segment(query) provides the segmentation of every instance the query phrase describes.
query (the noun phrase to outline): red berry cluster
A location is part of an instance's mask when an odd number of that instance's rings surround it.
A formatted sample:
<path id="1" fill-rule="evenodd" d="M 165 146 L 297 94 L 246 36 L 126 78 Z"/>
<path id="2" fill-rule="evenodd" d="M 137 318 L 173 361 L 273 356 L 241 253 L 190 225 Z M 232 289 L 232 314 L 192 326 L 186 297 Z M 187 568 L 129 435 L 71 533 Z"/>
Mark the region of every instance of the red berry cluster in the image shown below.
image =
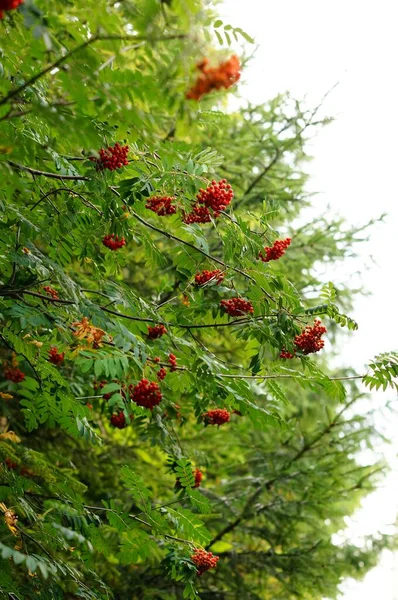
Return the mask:
<path id="1" fill-rule="evenodd" d="M 104 237 L 102 241 L 103 245 L 113 251 L 117 250 L 126 245 L 126 242 L 124 237 L 119 238 L 119 236 L 114 234 L 109 234 Z"/>
<path id="2" fill-rule="evenodd" d="M 294 342 L 296 346 L 300 349 L 302 353 L 306 355 L 312 353 L 320 351 L 324 346 L 324 340 L 320 339 L 322 335 L 327 332 L 327 328 L 322 325 L 320 320 L 314 320 L 314 326 L 308 326 L 300 333 L 302 334 L 296 336 Z"/>
<path id="3" fill-rule="evenodd" d="M 210 410 L 203 415 L 204 421 L 209 425 L 221 425 L 230 421 L 230 413 L 225 409 L 214 409 Z"/>
<path id="4" fill-rule="evenodd" d="M 195 275 L 195 285 L 202 286 L 211 281 L 215 281 L 218 286 L 224 279 L 224 274 L 220 269 L 216 269 L 211 271 L 207 270 L 203 270 L 202 272 Z"/>
<path id="5" fill-rule="evenodd" d="M 290 352 L 286 350 L 282 350 L 279 357 L 282 359 L 291 359 L 295 357 L 295 354 Z"/>
<path id="6" fill-rule="evenodd" d="M 154 212 L 160 216 L 164 216 L 171 215 L 176 213 L 176 206 L 171 203 L 176 199 L 174 197 L 164 196 L 156 196 L 149 198 L 146 204 L 146 208 Z"/>
<path id="7" fill-rule="evenodd" d="M 220 214 L 231 202 L 234 195 L 231 185 L 227 183 L 226 179 L 222 179 L 217 183 L 214 179 L 206 189 L 200 189 L 196 197 L 196 202 L 193 207 L 192 212 L 184 215 L 183 219 L 185 223 L 201 222 L 204 223 L 209 222 L 211 214 L 210 209 L 213 211 L 214 218 L 217 218 Z"/>
<path id="8" fill-rule="evenodd" d="M 118 414 L 114 414 L 112 415 L 110 420 L 112 425 L 115 427 L 119 429 L 124 429 L 127 425 L 125 416 L 122 410 Z"/>
<path id="9" fill-rule="evenodd" d="M 24 0 L 0 0 L 0 19 L 3 19 L 5 15 L 4 16 L 4 11 L 9 11 L 15 9 L 22 4 L 23 4 Z"/>
<path id="10" fill-rule="evenodd" d="M 186 94 L 186 99 L 200 100 L 202 96 L 206 95 L 213 90 L 218 90 L 222 88 L 227 89 L 236 83 L 240 78 L 240 62 L 238 56 L 234 55 L 227 60 L 221 63 L 216 67 L 208 67 L 209 60 L 206 58 L 196 65 L 197 69 L 201 72 L 192 88 Z"/>
<path id="11" fill-rule="evenodd" d="M 64 352 L 60 353 L 58 353 L 58 348 L 55 346 L 51 347 L 51 348 L 49 352 L 49 362 L 50 362 L 56 365 L 60 365 L 64 360 L 64 356 L 65 356 Z"/>
<path id="12" fill-rule="evenodd" d="M 113 147 L 109 146 L 105 149 L 101 148 L 99 151 L 99 158 L 94 157 L 90 157 L 90 160 L 96 162 L 98 170 L 102 170 L 107 169 L 112 171 L 122 167 L 123 166 L 128 165 L 127 154 L 128 156 L 129 149 L 128 145 L 124 146 L 120 146 L 117 142 Z"/>
<path id="13" fill-rule="evenodd" d="M 106 381 L 101 381 L 99 382 L 95 382 L 93 388 L 94 386 L 95 391 L 100 390 L 106 386 L 108 382 Z M 103 395 L 103 397 L 105 400 L 109 400 L 111 398 L 112 394 L 111 393 L 107 393 Z"/>
<path id="14" fill-rule="evenodd" d="M 146 379 L 142 379 L 138 384 L 134 386 L 130 386 L 130 397 L 137 405 L 153 410 L 153 408 L 161 402 L 162 398 L 162 394 L 159 388 L 159 385 L 155 382 L 150 382 Z"/>
<path id="15" fill-rule="evenodd" d="M 221 301 L 220 306 L 225 309 L 226 312 L 231 316 L 241 316 L 248 313 L 251 314 L 255 311 L 250 301 L 245 300 L 241 298 L 236 297 L 231 299 Z"/>
<path id="16" fill-rule="evenodd" d="M 200 487 L 201 482 L 203 478 L 203 474 L 199 468 L 197 468 L 191 473 L 194 477 L 194 486 L 192 487 L 196 488 Z M 181 483 L 180 478 L 176 478 L 176 487 L 180 489 L 182 487 Z"/>
<path id="17" fill-rule="evenodd" d="M 159 371 L 157 373 L 157 378 L 158 380 L 162 380 L 166 377 L 167 373 L 166 369 L 163 367 L 161 367 Z"/>
<path id="18" fill-rule="evenodd" d="M 169 354 L 169 357 L 170 371 L 173 372 L 177 370 L 177 359 L 175 355 L 173 354 Z"/>
<path id="19" fill-rule="evenodd" d="M 197 573 L 199 577 L 205 572 L 210 569 L 215 568 L 220 557 L 214 555 L 210 552 L 200 549 L 196 549 L 194 553 L 191 557 L 192 562 L 197 566 Z"/>
<path id="20" fill-rule="evenodd" d="M 58 293 L 55 289 L 50 286 L 43 286 L 43 290 L 50 296 L 54 299 L 57 300 L 59 299 Z"/>
<path id="21" fill-rule="evenodd" d="M 287 248 L 291 243 L 291 239 L 289 237 L 284 240 L 276 240 L 272 247 L 265 247 L 264 250 L 259 253 L 259 258 L 264 262 L 268 262 L 272 260 L 277 260 L 283 256 Z"/>
<path id="22" fill-rule="evenodd" d="M 22 382 L 25 378 L 25 374 L 18 368 L 13 366 L 7 366 L 4 370 L 4 375 L 5 379 L 6 379 L 13 382 L 14 383 L 18 383 Z"/>
<path id="23" fill-rule="evenodd" d="M 164 325 L 160 324 L 161 325 L 149 326 L 148 324 L 148 338 L 151 340 L 157 339 L 161 337 L 168 332 Z"/>

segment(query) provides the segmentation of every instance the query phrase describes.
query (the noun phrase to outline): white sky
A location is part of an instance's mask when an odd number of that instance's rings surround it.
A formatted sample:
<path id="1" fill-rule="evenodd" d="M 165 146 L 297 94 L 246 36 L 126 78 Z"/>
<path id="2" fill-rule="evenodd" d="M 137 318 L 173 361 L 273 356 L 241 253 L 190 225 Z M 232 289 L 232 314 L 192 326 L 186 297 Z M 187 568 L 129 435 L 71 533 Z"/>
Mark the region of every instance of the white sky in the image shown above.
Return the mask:
<path id="1" fill-rule="evenodd" d="M 310 190 L 319 192 L 314 201 L 319 212 L 330 204 L 332 214 L 341 213 L 349 223 L 359 224 L 384 212 L 388 213 L 387 222 L 373 229 L 370 242 L 362 245 L 360 258 L 339 266 L 338 279 L 349 281 L 357 270 L 365 287 L 373 296 L 356 299 L 354 317 L 361 326 L 342 347 L 340 358 L 343 363 L 352 365 L 361 373 L 368 359 L 380 352 L 398 349 L 398 321 L 393 317 L 397 305 L 398 195 L 397 187 L 398 97 L 397 61 L 398 55 L 398 1 L 392 0 L 224 0 L 220 10 L 223 21 L 248 32 L 259 44 L 255 57 L 245 71 L 240 86 L 240 95 L 258 104 L 286 90 L 299 99 L 306 96 L 311 107 L 316 105 L 325 93 L 338 81 L 338 86 L 328 98 L 325 105 L 325 114 L 336 117 L 336 121 L 320 132 L 309 149 L 314 159 L 307 169 L 311 175 Z M 391 462 L 392 472 L 379 491 L 364 501 L 362 509 L 351 519 L 347 519 L 348 534 L 355 540 L 378 529 L 389 531 L 387 525 L 393 523 L 398 509 L 398 418 L 385 417 L 382 410 L 385 401 L 394 399 L 394 393 L 373 395 L 370 405 L 380 407 L 379 423 L 394 441 L 390 447 L 382 449 Z M 386 552 L 378 566 L 361 582 L 347 581 L 342 587 L 342 600 L 398 600 L 398 557 Z"/>

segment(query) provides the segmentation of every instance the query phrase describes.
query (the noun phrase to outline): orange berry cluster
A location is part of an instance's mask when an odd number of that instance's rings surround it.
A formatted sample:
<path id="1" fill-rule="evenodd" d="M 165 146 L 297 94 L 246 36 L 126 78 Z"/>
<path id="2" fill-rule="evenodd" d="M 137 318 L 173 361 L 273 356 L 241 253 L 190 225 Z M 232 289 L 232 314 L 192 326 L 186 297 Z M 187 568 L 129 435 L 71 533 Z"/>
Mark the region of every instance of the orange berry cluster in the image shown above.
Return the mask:
<path id="1" fill-rule="evenodd" d="M 9 11 L 15 9 L 22 4 L 23 4 L 24 0 L 0 0 L 0 19 L 3 19 L 5 15 L 4 14 L 5 11 Z"/>
<path id="2" fill-rule="evenodd" d="M 229 422 L 230 418 L 230 413 L 225 409 L 213 409 L 206 412 L 203 416 L 205 423 L 209 425 L 221 425 Z"/>
<path id="3" fill-rule="evenodd" d="M 124 237 L 119 238 L 119 236 L 114 234 L 109 234 L 104 237 L 102 241 L 103 245 L 113 251 L 117 250 L 126 245 L 126 242 Z"/>
<path id="4" fill-rule="evenodd" d="M 13 366 L 7 366 L 4 370 L 4 375 L 5 379 L 13 382 L 14 383 L 18 383 L 22 382 L 25 378 L 25 374 L 18 368 Z"/>
<path id="5" fill-rule="evenodd" d="M 225 309 L 226 312 L 231 316 L 241 316 L 248 313 L 251 314 L 255 311 L 250 301 L 245 300 L 241 298 L 236 297 L 231 299 L 221 301 L 220 306 Z"/>
<path id="6" fill-rule="evenodd" d="M 150 382 L 146 379 L 142 379 L 138 384 L 134 386 L 130 386 L 130 397 L 137 405 L 153 410 L 153 408 L 161 402 L 162 398 L 162 394 L 159 388 L 159 385 L 155 382 Z"/>
<path id="7" fill-rule="evenodd" d="M 57 300 L 59 299 L 58 292 L 53 288 L 49 286 L 43 286 L 43 290 L 50 296 L 54 299 Z"/>
<path id="8" fill-rule="evenodd" d="M 264 262 L 268 262 L 272 260 L 277 260 L 284 255 L 287 248 L 291 243 L 291 239 L 289 237 L 283 240 L 276 240 L 272 247 L 265 247 L 264 250 L 259 253 L 259 258 Z"/>
<path id="9" fill-rule="evenodd" d="M 55 346 L 51 347 L 51 348 L 49 352 L 49 362 L 50 362 L 56 365 L 60 365 L 64 360 L 64 356 L 65 356 L 64 352 L 60 353 L 58 353 L 58 348 Z"/>
<path id="10" fill-rule="evenodd" d="M 94 157 L 90 157 L 90 160 L 96 162 L 97 168 L 98 170 L 102 170 L 107 169 L 112 171 L 122 167 L 128 164 L 127 156 L 129 151 L 129 145 L 122 146 L 117 142 L 113 147 L 109 146 L 105 149 L 101 148 L 99 151 L 99 158 Z"/>
<path id="11" fill-rule="evenodd" d="M 148 324 L 148 338 L 151 340 L 157 339 L 161 337 L 168 332 L 164 325 L 160 324 L 161 325 L 149 326 Z"/>
<path id="12" fill-rule="evenodd" d="M 187 99 L 199 100 L 205 95 L 209 93 L 213 90 L 228 89 L 240 79 L 240 62 L 238 56 L 234 55 L 227 60 L 221 63 L 216 67 L 208 67 L 209 60 L 206 58 L 197 65 L 197 69 L 201 72 L 195 83 L 186 94 Z"/>
<path id="13" fill-rule="evenodd" d="M 300 349 L 302 353 L 306 355 L 310 353 L 314 353 L 320 351 L 324 346 L 324 340 L 320 339 L 322 335 L 327 332 L 327 328 L 322 325 L 320 320 L 314 320 L 314 326 L 308 326 L 303 330 L 301 334 L 295 337 L 295 345 Z"/>
<path id="14" fill-rule="evenodd" d="M 146 204 L 146 208 L 154 212 L 160 216 L 165 216 L 175 214 L 177 209 L 172 203 L 175 199 L 175 197 L 163 196 L 155 196 L 150 198 L 149 198 Z"/>
<path id="15" fill-rule="evenodd" d="M 194 477 L 194 486 L 192 487 L 196 488 L 200 487 L 201 482 L 203 478 L 203 474 L 199 468 L 197 468 L 191 473 Z M 177 489 L 182 487 L 180 480 L 180 478 L 176 478 L 176 485 Z"/>
<path id="16" fill-rule="evenodd" d="M 206 189 L 200 189 L 198 194 L 196 196 L 196 201 L 192 208 L 192 212 L 184 215 L 182 220 L 186 223 L 202 223 L 209 222 L 211 217 L 210 208 L 213 212 L 214 218 L 217 218 L 220 214 L 231 202 L 234 196 L 234 195 L 231 185 L 227 183 L 227 179 L 223 179 L 217 182 L 214 179 Z"/>
<path id="17" fill-rule="evenodd" d="M 203 270 L 202 272 L 195 275 L 195 285 L 202 286 L 211 281 L 214 281 L 218 285 L 223 281 L 224 277 L 224 273 L 220 269 L 211 270 Z"/>
<path id="18" fill-rule="evenodd" d="M 210 552 L 208 552 L 202 549 L 196 549 L 194 553 L 191 557 L 192 562 L 197 566 L 197 573 L 199 577 L 205 572 L 210 569 L 215 568 L 220 557 L 214 555 Z"/>

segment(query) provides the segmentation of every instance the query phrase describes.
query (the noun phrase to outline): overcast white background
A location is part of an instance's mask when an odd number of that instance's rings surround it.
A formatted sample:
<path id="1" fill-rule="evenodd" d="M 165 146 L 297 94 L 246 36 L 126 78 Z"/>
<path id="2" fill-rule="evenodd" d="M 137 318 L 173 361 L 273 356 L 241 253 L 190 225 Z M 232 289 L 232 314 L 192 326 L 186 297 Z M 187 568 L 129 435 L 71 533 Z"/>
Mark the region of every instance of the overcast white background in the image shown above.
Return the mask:
<path id="1" fill-rule="evenodd" d="M 225 0 L 219 9 L 224 23 L 243 28 L 254 38 L 259 47 L 254 58 L 245 70 L 239 93 L 250 101 L 260 103 L 286 90 L 299 99 L 307 96 L 308 106 L 315 106 L 326 92 L 338 81 L 338 85 L 325 102 L 325 113 L 337 119 L 321 131 L 308 149 L 314 158 L 306 170 L 312 175 L 308 190 L 320 192 L 314 199 L 315 211 L 322 212 L 329 204 L 331 214 L 341 213 L 350 224 L 360 224 L 384 212 L 388 214 L 385 224 L 376 226 L 371 233 L 371 240 L 360 248 L 361 257 L 339 266 L 338 279 L 348 281 L 359 270 L 362 283 L 373 295 L 356 299 L 354 316 L 361 326 L 341 348 L 340 363 L 349 364 L 362 372 L 367 361 L 377 353 L 397 349 L 398 329 L 397 318 L 398 200 L 397 182 L 398 178 L 398 85 L 397 70 L 398 48 L 398 3 L 392 0 Z M 362 509 L 351 519 L 347 519 L 347 536 L 360 543 L 362 536 L 377 530 L 389 531 L 398 510 L 398 417 L 386 417 L 382 406 L 395 395 L 389 392 L 372 396 L 371 405 L 379 407 L 380 425 L 394 441 L 391 445 L 380 449 L 390 460 L 392 471 L 380 490 L 364 501 Z M 369 573 L 362 582 L 347 581 L 341 586 L 343 600 L 398 600 L 398 557 L 385 552 L 378 567 Z"/>

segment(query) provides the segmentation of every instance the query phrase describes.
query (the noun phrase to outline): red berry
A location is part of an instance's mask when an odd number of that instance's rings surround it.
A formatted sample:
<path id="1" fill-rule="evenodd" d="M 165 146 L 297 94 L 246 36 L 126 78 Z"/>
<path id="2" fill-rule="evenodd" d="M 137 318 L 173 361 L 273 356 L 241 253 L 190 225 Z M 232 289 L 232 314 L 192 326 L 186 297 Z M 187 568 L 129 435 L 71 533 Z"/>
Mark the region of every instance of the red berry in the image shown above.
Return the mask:
<path id="1" fill-rule="evenodd" d="M 130 397 L 137 405 L 153 410 L 153 408 L 161 402 L 162 398 L 162 394 L 160 390 L 159 385 L 155 382 L 150 382 L 146 379 L 142 379 L 138 384 L 134 386 L 130 385 Z"/>
<path id="2" fill-rule="evenodd" d="M 56 365 L 60 365 L 64 360 L 64 352 L 58 354 L 58 350 L 56 346 L 52 346 L 49 352 L 49 362 L 50 362 Z"/>
<path id="3" fill-rule="evenodd" d="M 241 298 L 236 297 L 228 300 L 222 300 L 219 305 L 224 308 L 227 313 L 231 316 L 241 316 L 247 313 L 252 314 L 254 310 L 253 306 L 250 301 L 245 300 Z"/>
<path id="4" fill-rule="evenodd" d="M 213 409 L 206 412 L 203 416 L 205 423 L 209 425 L 221 425 L 229 422 L 230 418 L 230 413 L 225 409 Z"/>
<path id="5" fill-rule="evenodd" d="M 175 199 L 175 197 L 163 196 L 155 196 L 150 198 L 149 198 L 146 204 L 146 208 L 154 212 L 159 216 L 165 216 L 175 214 L 177 209 L 172 203 Z"/>
<path id="6" fill-rule="evenodd" d="M 120 146 L 117 142 L 113 147 L 111 146 L 105 149 L 101 148 L 99 151 L 99 158 L 94 157 L 90 157 L 90 160 L 96 163 L 97 170 L 102 170 L 107 169 L 112 171 L 122 167 L 123 166 L 128 165 L 127 154 L 128 156 L 129 149 L 128 145 L 124 146 Z"/>
<path id="7" fill-rule="evenodd" d="M 192 562 L 197 566 L 197 573 L 199 577 L 205 572 L 210 569 L 215 568 L 220 557 L 214 555 L 210 552 L 200 549 L 196 549 L 194 553 L 191 557 Z"/>
<path id="8" fill-rule="evenodd" d="M 166 377 L 167 373 L 166 369 L 163 367 L 162 366 L 158 372 L 157 371 L 157 376 L 158 380 L 162 380 Z"/>
<path id="9" fill-rule="evenodd" d="M 152 340 L 159 338 L 163 335 L 167 333 L 167 330 L 164 325 L 160 324 L 161 325 L 149 326 L 148 324 L 148 338 Z"/>
<path id="10" fill-rule="evenodd" d="M 203 270 L 202 272 L 195 275 L 195 282 L 197 286 L 202 286 L 209 282 L 214 282 L 218 285 L 223 281 L 224 277 L 224 273 L 219 269 L 211 270 Z"/>
<path id="11" fill-rule="evenodd" d="M 276 240 L 272 247 L 265 247 L 264 250 L 259 253 L 259 258 L 264 262 L 268 262 L 272 260 L 277 260 L 283 255 L 284 255 L 287 248 L 291 243 L 291 238 L 289 237 L 284 240 Z"/>
<path id="12" fill-rule="evenodd" d="M 280 354 L 279 358 L 284 359 L 291 359 L 295 357 L 295 353 L 292 353 L 283 349 Z"/>
<path id="13" fill-rule="evenodd" d="M 119 238 L 119 236 L 114 234 L 109 234 L 104 237 L 102 241 L 103 245 L 113 251 L 117 250 L 126 245 L 126 242 L 124 237 Z"/>
<path id="14" fill-rule="evenodd" d="M 172 372 L 177 370 L 177 359 L 175 355 L 173 354 L 169 354 L 169 358 L 170 370 Z"/>
<path id="15" fill-rule="evenodd" d="M 186 94 L 186 98 L 198 101 L 203 95 L 207 94 L 213 90 L 228 89 L 240 79 L 240 69 L 241 67 L 239 59 L 235 54 L 227 60 L 214 67 L 209 67 L 209 61 L 206 57 L 196 65 L 197 69 L 202 72 L 198 76 L 196 82 Z"/>

